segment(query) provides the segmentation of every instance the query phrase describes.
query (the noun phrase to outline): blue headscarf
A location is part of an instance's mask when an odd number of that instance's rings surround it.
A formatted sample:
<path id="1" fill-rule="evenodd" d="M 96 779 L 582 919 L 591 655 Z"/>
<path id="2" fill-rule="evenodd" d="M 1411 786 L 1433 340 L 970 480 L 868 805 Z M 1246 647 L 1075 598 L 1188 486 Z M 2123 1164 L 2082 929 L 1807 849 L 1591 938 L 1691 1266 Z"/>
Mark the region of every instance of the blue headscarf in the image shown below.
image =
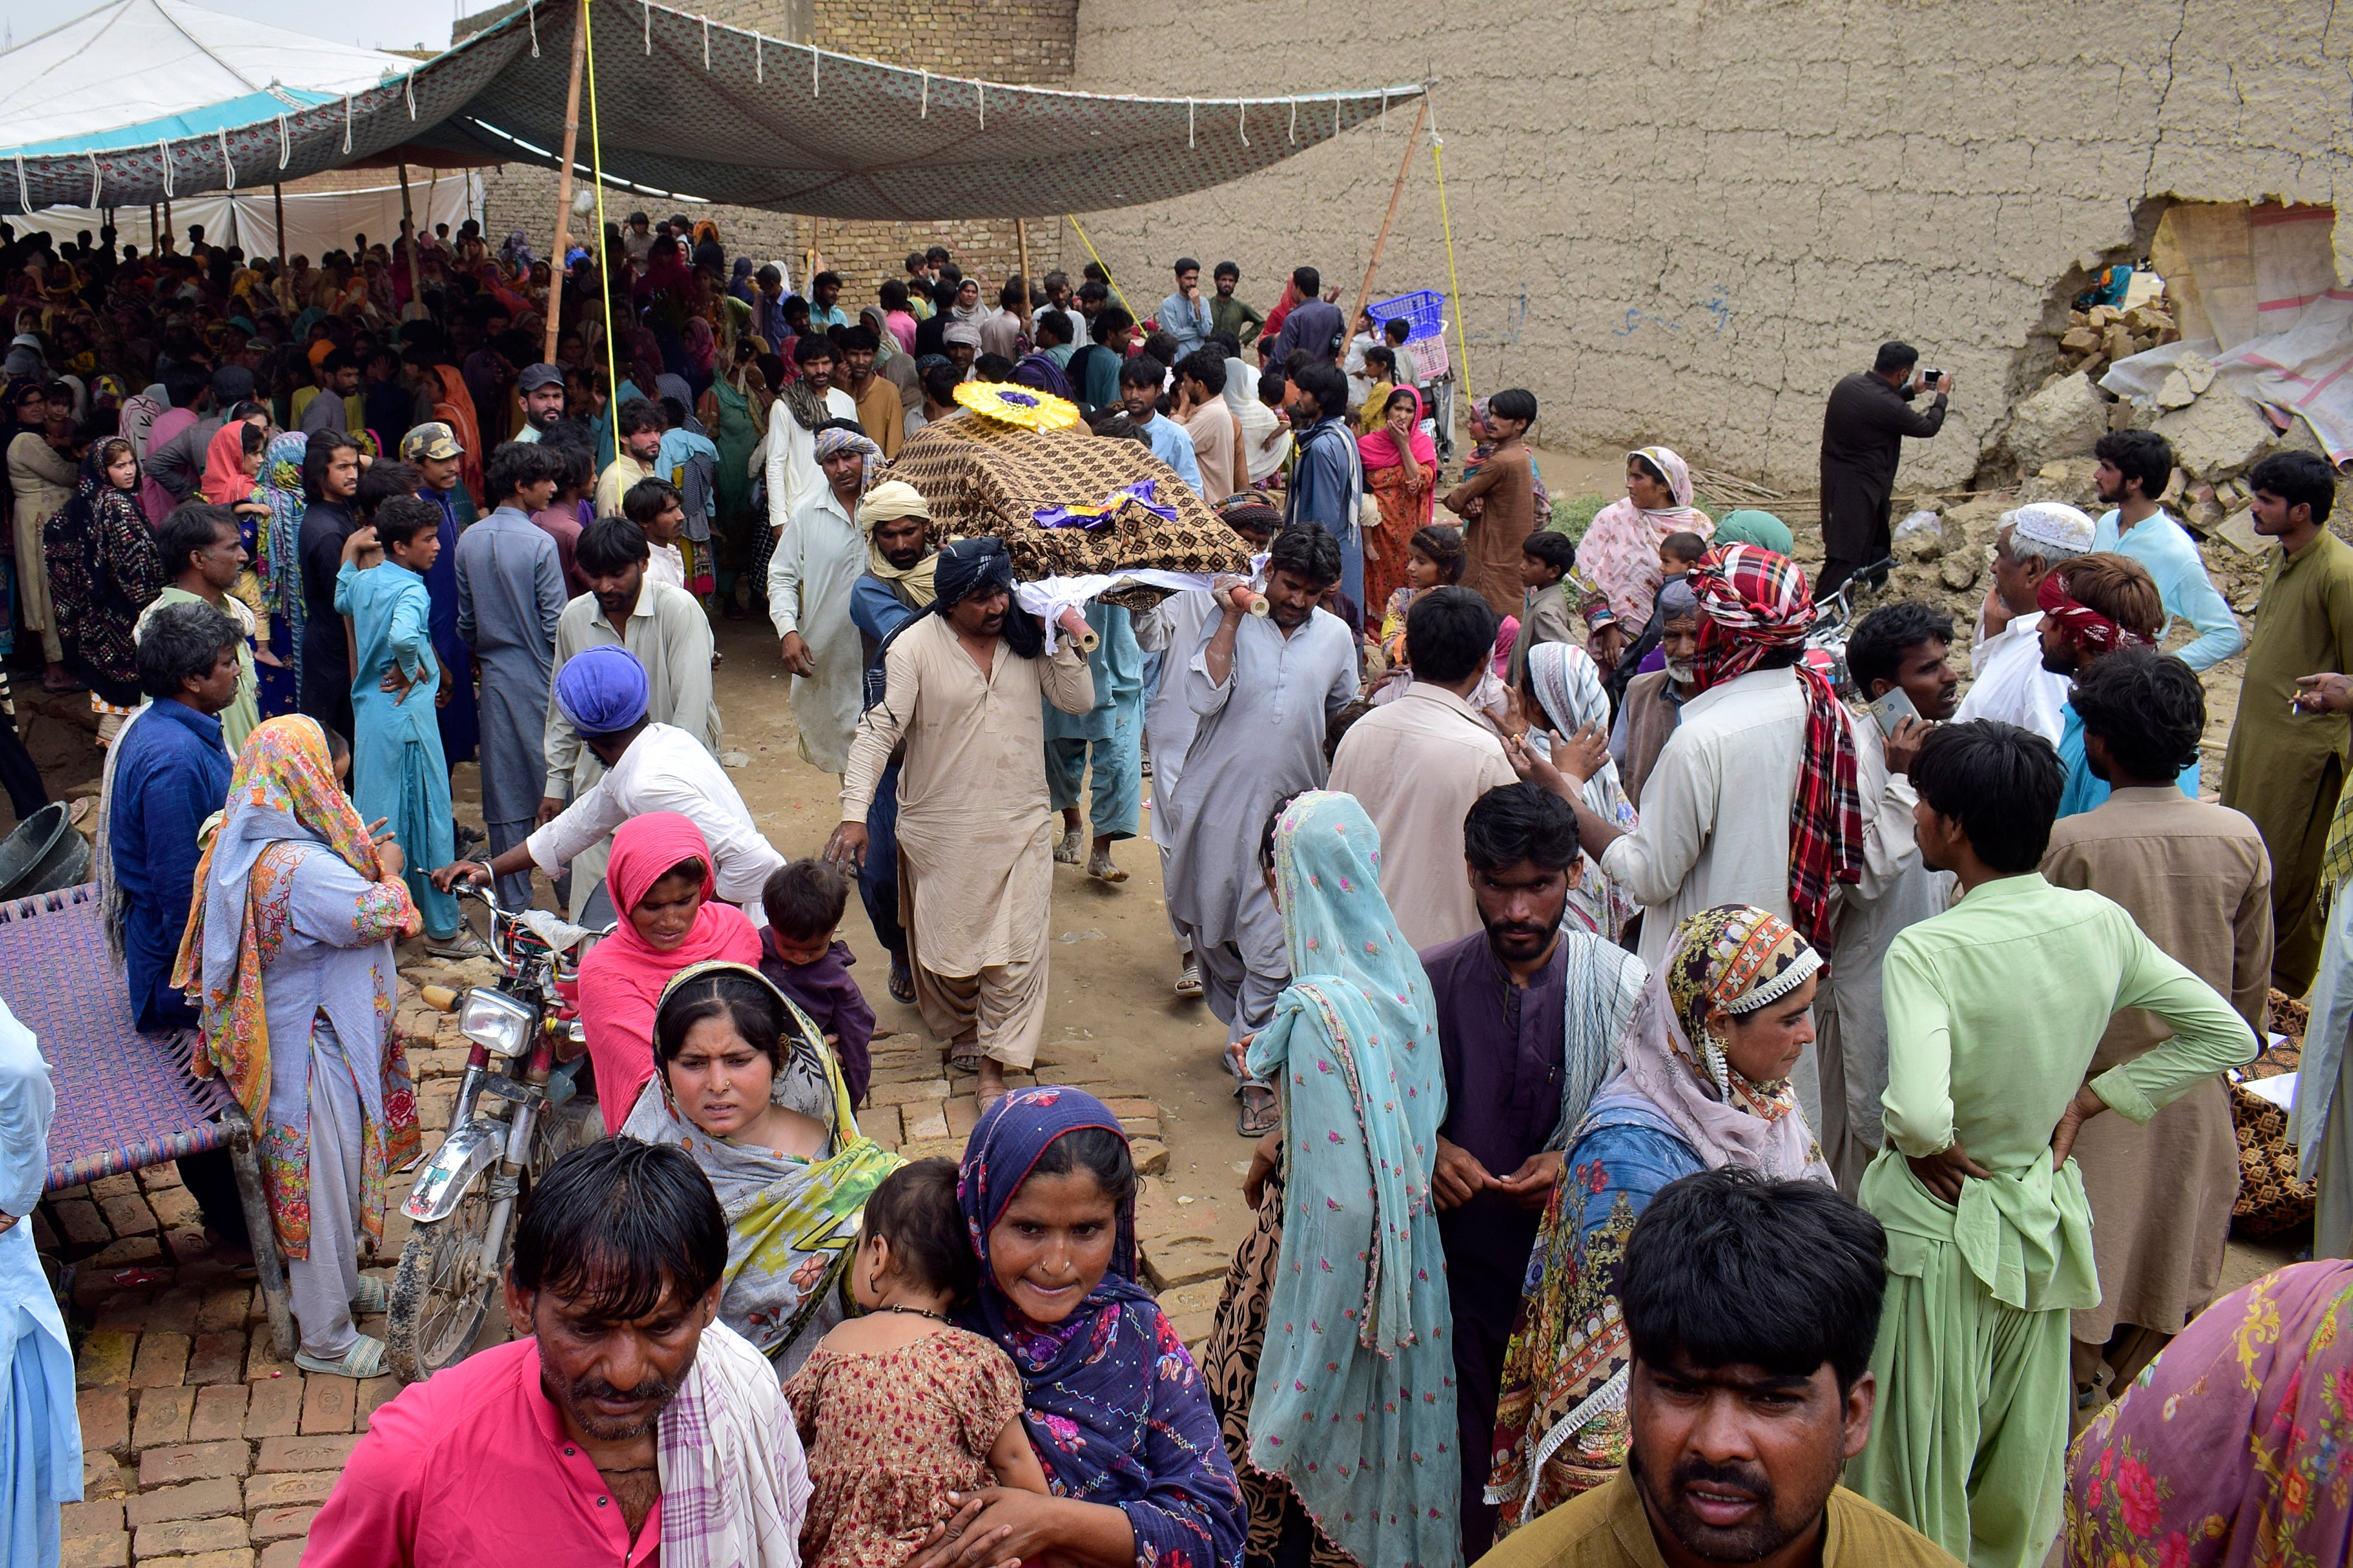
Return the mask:
<path id="1" fill-rule="evenodd" d="M 650 695 L 646 669 L 634 655 L 617 645 L 597 645 L 575 655 L 555 676 L 554 689 L 557 703 L 576 731 L 585 737 L 603 736 L 628 729 L 645 716 Z"/>
<path id="2" fill-rule="evenodd" d="M 1008 1094 L 981 1118 L 968 1141 L 958 1177 L 958 1201 L 980 1264 L 980 1289 L 958 1320 L 1008 1349 L 1025 1381 L 1024 1416 L 1031 1441 L 1058 1495 L 1119 1507 L 1128 1515 L 1135 1538 L 1137 1561 L 1197 1568 L 1240 1568 L 1246 1511 L 1199 1372 L 1150 1292 L 1136 1282 L 1133 1194 L 1119 1205 L 1113 1257 L 1104 1277 L 1061 1322 L 1042 1328 L 1028 1320 L 1001 1291 L 991 1267 L 989 1233 L 1052 1142 L 1073 1131 L 1101 1128 L 1126 1141 L 1117 1119 L 1100 1100 L 1075 1088 L 1039 1086 Z"/>
<path id="3" fill-rule="evenodd" d="M 1275 830 L 1276 875 L 1293 982 L 1249 1049 L 1250 1070 L 1282 1088 L 1286 1205 L 1250 1425 L 1250 1463 L 1284 1478 L 1327 1535 L 1365 1568 L 1446 1568 L 1460 1563 L 1460 1466 L 1444 1256 L 1429 1181 L 1448 1098 L 1430 985 L 1381 890 L 1378 832 L 1352 795 L 1316 790 L 1298 795 L 1282 810 Z"/>

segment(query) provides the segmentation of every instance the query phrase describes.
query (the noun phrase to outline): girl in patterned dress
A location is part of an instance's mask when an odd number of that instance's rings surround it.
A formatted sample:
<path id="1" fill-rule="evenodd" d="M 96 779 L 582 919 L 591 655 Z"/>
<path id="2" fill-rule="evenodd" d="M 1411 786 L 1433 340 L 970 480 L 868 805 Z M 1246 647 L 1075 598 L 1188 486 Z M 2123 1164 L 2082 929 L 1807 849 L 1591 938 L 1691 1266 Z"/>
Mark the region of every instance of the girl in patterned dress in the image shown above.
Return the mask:
<path id="1" fill-rule="evenodd" d="M 899 1568 L 951 1510 L 947 1496 L 998 1486 L 1046 1495 L 1050 1488 L 1022 1421 L 1023 1382 L 1010 1356 L 989 1339 L 950 1324 L 946 1314 L 977 1288 L 977 1268 L 957 1203 L 955 1163 L 937 1157 L 902 1166 L 882 1181 L 868 1200 L 850 1284 L 863 1315 L 831 1329 L 786 1386 L 815 1483 L 801 1544 L 804 1568 Z"/>

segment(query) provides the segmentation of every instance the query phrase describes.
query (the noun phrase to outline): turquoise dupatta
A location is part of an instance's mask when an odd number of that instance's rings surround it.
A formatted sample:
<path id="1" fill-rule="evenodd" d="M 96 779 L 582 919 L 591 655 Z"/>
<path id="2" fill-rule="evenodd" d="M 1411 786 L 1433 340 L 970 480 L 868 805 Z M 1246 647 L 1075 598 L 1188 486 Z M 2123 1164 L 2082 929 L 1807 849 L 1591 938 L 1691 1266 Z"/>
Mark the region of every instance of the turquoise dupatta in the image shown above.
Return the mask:
<path id="1" fill-rule="evenodd" d="M 1443 1254 L 1429 1183 L 1447 1095 L 1430 984 L 1380 889 L 1378 834 L 1353 796 L 1323 791 L 1300 794 L 1283 810 L 1275 834 L 1277 879 L 1293 981 L 1250 1048 L 1250 1069 L 1282 1087 L 1286 1179 L 1281 1245 L 1250 1418 L 1249 1458 L 1261 1471 L 1283 1476 L 1327 1536 L 1366 1568 L 1452 1568 L 1460 1562 L 1460 1459 Z"/>

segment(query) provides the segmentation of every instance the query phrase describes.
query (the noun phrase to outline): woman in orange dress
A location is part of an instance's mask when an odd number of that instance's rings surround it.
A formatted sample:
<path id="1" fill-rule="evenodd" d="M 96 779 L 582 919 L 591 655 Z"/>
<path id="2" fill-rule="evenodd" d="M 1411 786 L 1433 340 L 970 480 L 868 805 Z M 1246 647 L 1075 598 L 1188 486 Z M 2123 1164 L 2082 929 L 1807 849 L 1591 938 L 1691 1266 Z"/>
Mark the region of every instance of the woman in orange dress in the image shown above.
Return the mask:
<path id="1" fill-rule="evenodd" d="M 1365 604 L 1377 613 L 1406 582 L 1409 544 L 1416 531 L 1430 523 L 1438 467 L 1434 441 L 1420 426 L 1423 415 L 1420 395 L 1411 387 L 1398 387 L 1386 397 L 1380 427 L 1358 439 L 1366 490 L 1375 497 L 1379 515 L 1378 534 L 1367 539 Z"/>

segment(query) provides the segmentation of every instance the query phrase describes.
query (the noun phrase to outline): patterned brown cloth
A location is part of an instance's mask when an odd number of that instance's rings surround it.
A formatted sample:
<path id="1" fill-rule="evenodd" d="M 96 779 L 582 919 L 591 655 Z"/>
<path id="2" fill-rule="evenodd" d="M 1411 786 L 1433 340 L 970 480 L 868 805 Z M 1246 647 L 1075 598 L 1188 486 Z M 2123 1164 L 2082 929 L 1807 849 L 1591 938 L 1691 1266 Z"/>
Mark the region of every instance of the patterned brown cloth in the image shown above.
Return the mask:
<path id="1" fill-rule="evenodd" d="M 1227 1277 L 1202 1359 L 1203 1381 L 1250 1513 L 1244 1568 L 1271 1568 L 1288 1521 L 1294 1531 L 1303 1528 L 1313 1532 L 1306 1568 L 1360 1568 L 1353 1556 L 1335 1544 L 1307 1518 L 1295 1492 L 1284 1478 L 1261 1472 L 1249 1463 L 1249 1423 L 1265 1336 L 1269 1302 L 1281 1246 L 1283 1181 L 1280 1164 L 1266 1178 L 1254 1227 L 1240 1245 Z"/>
<path id="2" fill-rule="evenodd" d="M 1003 539 L 1020 579 L 1113 573 L 1123 568 L 1154 568 L 1174 572 L 1248 574 L 1247 546 L 1193 490 L 1139 441 L 1095 437 L 1082 427 L 1039 432 L 970 414 L 926 425 L 904 444 L 889 472 L 922 493 L 932 514 L 934 541 L 988 536 Z M 1101 528 L 1043 529 L 1034 521 L 1036 512 L 1056 507 L 1101 507 L 1123 488 L 1147 479 L 1158 481 L 1153 500 L 1178 513 L 1173 523 L 1134 503 L 1123 507 Z M 1165 595 L 1142 590 L 1138 603 L 1148 606 Z M 1124 605 L 1131 596 L 1124 592 L 1108 597 Z"/>

